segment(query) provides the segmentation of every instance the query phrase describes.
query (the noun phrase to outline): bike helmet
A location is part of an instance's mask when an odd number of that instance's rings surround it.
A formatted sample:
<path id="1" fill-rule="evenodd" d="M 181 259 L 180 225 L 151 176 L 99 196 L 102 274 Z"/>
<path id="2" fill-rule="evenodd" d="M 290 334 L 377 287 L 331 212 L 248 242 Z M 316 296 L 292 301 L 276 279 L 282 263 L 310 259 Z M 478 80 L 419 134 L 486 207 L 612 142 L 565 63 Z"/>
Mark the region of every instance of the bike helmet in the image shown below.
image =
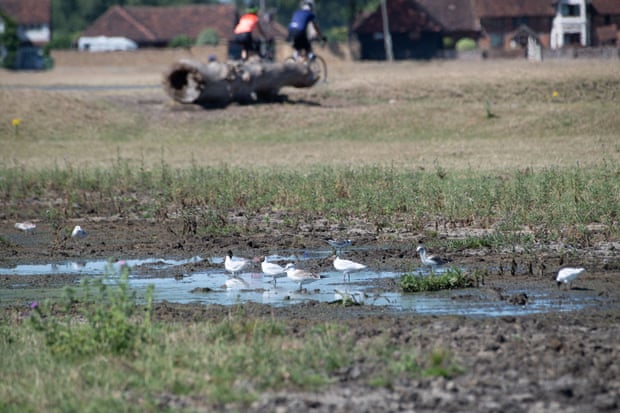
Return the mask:
<path id="1" fill-rule="evenodd" d="M 258 13 L 258 9 L 254 4 L 250 4 L 246 9 L 246 13 L 252 14 L 256 14 Z"/>
<path id="2" fill-rule="evenodd" d="M 303 0 L 302 3 L 302 8 L 308 9 L 309 10 L 313 10 L 314 8 L 314 1 L 312 0 Z"/>

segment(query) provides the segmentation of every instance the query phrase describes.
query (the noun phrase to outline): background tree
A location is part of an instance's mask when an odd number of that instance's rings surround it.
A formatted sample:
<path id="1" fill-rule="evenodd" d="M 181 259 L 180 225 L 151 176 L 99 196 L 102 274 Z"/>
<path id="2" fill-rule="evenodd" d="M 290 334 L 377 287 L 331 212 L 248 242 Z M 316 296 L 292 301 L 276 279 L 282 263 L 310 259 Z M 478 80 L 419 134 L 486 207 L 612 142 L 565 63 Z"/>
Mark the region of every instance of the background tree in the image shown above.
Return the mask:
<path id="1" fill-rule="evenodd" d="M 379 4 L 380 0 L 348 0 L 344 1 L 340 0 L 315 0 L 315 13 L 321 29 L 326 36 L 331 40 L 341 41 L 346 39 L 356 17 L 361 13 L 367 10 L 374 10 Z M 286 27 L 287 26 L 294 11 L 298 9 L 301 5 L 301 0 L 265 0 L 267 3 L 267 9 L 273 8 L 276 12 L 276 19 Z"/>
<path id="2" fill-rule="evenodd" d="M 3 33 L 0 33 L 0 63 L 3 68 L 13 68 L 15 63 L 16 55 L 19 45 L 19 39 L 17 33 L 17 25 L 15 21 L 7 15 L 0 10 L 0 20 L 4 21 L 5 28 Z"/>
<path id="3" fill-rule="evenodd" d="M 75 42 L 82 32 L 109 8 L 114 5 L 129 6 L 169 6 L 193 4 L 218 4 L 218 0 L 52 0 L 52 21 L 53 27 L 51 47 L 56 48 L 69 47 Z M 345 40 L 356 17 L 363 11 L 376 9 L 380 0 L 315 0 L 317 17 L 322 30 L 330 40 Z M 272 13 L 277 21 L 286 27 L 294 11 L 300 7 L 301 0 L 263 0 L 266 11 Z M 259 6 L 262 0 L 230 0 L 229 3 L 233 4 L 241 13 L 251 3 Z"/>

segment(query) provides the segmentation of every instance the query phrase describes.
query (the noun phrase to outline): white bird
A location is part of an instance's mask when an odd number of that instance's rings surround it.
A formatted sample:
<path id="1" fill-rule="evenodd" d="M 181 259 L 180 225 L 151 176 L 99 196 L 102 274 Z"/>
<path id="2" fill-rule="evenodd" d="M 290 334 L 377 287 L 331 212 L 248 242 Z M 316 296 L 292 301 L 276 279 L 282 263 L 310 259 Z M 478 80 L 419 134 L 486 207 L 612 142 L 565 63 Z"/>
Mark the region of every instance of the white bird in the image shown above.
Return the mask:
<path id="1" fill-rule="evenodd" d="M 74 238 L 83 238 L 87 236 L 87 233 L 78 225 L 76 225 L 73 230 L 71 234 L 71 237 Z"/>
<path id="2" fill-rule="evenodd" d="M 227 271 L 231 272 L 233 277 L 239 272 L 247 266 L 251 262 L 248 259 L 235 257 L 233 260 L 233 254 L 230 249 L 225 257 L 224 266 Z"/>
<path id="3" fill-rule="evenodd" d="M 571 289 L 571 283 L 578 277 L 585 272 L 585 268 L 579 268 L 567 267 L 559 270 L 556 279 L 556 281 L 559 288 L 563 283 L 568 284 L 568 288 Z"/>
<path id="4" fill-rule="evenodd" d="M 349 260 L 339 258 L 338 256 L 335 256 L 333 263 L 335 269 L 343 272 L 343 282 L 347 277 L 350 282 L 350 272 L 358 271 L 367 268 L 366 265 Z"/>
<path id="5" fill-rule="evenodd" d="M 271 276 L 275 286 L 276 279 L 282 276 L 286 276 L 286 271 L 284 267 L 283 267 L 278 264 L 267 261 L 266 255 L 261 263 L 261 268 L 263 273 L 268 276 Z"/>
<path id="6" fill-rule="evenodd" d="M 431 255 L 427 255 L 426 249 L 423 245 L 419 245 L 416 250 L 419 254 L 423 265 L 433 267 L 440 266 L 450 261 L 448 260 L 437 256 Z"/>
<path id="7" fill-rule="evenodd" d="M 289 263 L 285 266 L 285 270 L 288 278 L 293 281 L 298 283 L 300 292 L 303 284 L 312 282 L 320 279 L 320 275 L 312 273 L 308 271 L 301 269 L 296 269 L 294 263 Z"/>
<path id="8" fill-rule="evenodd" d="M 25 222 L 17 223 L 15 224 L 15 228 L 25 232 L 29 232 L 34 230 L 36 228 L 36 224 L 35 224 L 31 222 L 27 221 Z"/>

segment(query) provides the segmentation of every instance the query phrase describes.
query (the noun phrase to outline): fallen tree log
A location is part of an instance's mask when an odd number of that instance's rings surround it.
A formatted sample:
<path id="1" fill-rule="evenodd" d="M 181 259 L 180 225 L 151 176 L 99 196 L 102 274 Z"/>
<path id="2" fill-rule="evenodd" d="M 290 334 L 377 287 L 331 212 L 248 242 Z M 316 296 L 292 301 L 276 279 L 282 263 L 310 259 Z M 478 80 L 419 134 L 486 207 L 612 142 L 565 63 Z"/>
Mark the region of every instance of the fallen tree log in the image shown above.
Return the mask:
<path id="1" fill-rule="evenodd" d="M 184 59 L 176 62 L 164 76 L 163 82 L 166 93 L 174 100 L 183 103 L 208 104 L 226 104 L 232 102 L 248 102 L 268 99 L 278 95 L 280 88 L 287 86 L 302 88 L 311 87 L 319 80 L 318 76 L 310 70 L 308 66 L 302 63 L 289 62 L 277 63 L 254 60 L 243 62 L 214 62 L 202 63 L 197 61 Z"/>

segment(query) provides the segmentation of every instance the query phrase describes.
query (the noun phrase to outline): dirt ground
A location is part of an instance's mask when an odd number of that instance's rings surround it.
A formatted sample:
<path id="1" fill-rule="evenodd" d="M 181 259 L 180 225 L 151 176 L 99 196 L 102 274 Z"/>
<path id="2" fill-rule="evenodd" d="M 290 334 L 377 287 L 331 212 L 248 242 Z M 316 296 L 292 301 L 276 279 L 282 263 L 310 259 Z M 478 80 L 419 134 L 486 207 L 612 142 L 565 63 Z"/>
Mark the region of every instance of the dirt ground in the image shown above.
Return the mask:
<path id="1" fill-rule="evenodd" d="M 365 384 L 374 367 L 362 361 L 338 373 L 334 383 L 319 393 L 293 393 L 275 390 L 265 394 L 246 411 L 255 412 L 341 412 L 412 411 L 549 412 L 618 411 L 620 407 L 620 347 L 617 340 L 620 335 L 620 264 L 612 244 L 598 243 L 596 247 L 564 256 L 549 250 L 534 254 L 520 253 L 492 254 L 487 251 L 466 251 L 450 258 L 465 265 L 498 269 L 487 273 L 483 288 L 496 292 L 498 300 L 512 300 L 502 291 L 509 289 L 548 288 L 567 301 L 581 289 L 594 290 L 601 301 L 582 311 L 506 317 L 424 316 L 413 313 L 396 313 L 381 307 L 366 306 L 342 307 L 312 301 L 282 309 L 260 304 L 245 304 L 243 310 L 248 317 L 274 317 L 282 321 L 292 335 L 317 322 L 338 322 L 361 340 L 383 330 L 398 344 L 416 347 L 423 354 L 439 348 L 453 353 L 463 372 L 452 378 L 424 378 L 398 381 L 390 388 L 371 388 Z M 181 223 L 174 220 L 150 221 L 113 217 L 105 218 L 88 217 L 66 222 L 68 228 L 78 223 L 89 230 L 89 237 L 81 244 L 66 236 L 64 231 L 53 232 L 45 222 L 39 222 L 33 234 L 18 232 L 6 218 L 0 224 L 0 232 L 7 241 L 0 245 L 0 266 L 7 267 L 21 263 L 45 263 L 83 258 L 109 258 L 121 254 L 125 258 L 219 256 L 231 249 L 245 256 L 260 256 L 280 248 L 324 248 L 325 237 L 355 237 L 356 245 L 378 245 L 382 248 L 352 250 L 349 256 L 375 267 L 405 271 L 418 265 L 415 250 L 420 234 L 399 234 L 398 241 L 386 242 L 360 225 L 355 231 L 321 226 L 320 217 L 303 232 L 298 228 L 280 227 L 261 235 L 217 237 L 181 236 Z M 223 306 L 185 305 L 164 302 L 157 304 L 156 318 L 166 321 L 185 322 L 222 319 L 231 310 Z M 552 278 L 561 263 L 576 265 L 579 256 L 588 273 L 569 291 L 557 290 Z M 70 274 L 27 278 L 27 288 L 58 286 L 76 281 Z M 162 399 L 162 407 L 202 408 L 204 400 L 172 396 Z M 25 277 L 0 276 L 0 289 L 5 290 Z M 3 307 L 3 319 L 21 311 L 21 306 Z M 197 271 L 208 262 L 188 264 L 182 271 Z M 397 281 L 377 286 L 383 290 L 398 289 Z M 219 406 L 217 410 L 235 410 L 240 406 Z M 330 263 L 318 262 L 313 269 L 319 270 Z"/>

